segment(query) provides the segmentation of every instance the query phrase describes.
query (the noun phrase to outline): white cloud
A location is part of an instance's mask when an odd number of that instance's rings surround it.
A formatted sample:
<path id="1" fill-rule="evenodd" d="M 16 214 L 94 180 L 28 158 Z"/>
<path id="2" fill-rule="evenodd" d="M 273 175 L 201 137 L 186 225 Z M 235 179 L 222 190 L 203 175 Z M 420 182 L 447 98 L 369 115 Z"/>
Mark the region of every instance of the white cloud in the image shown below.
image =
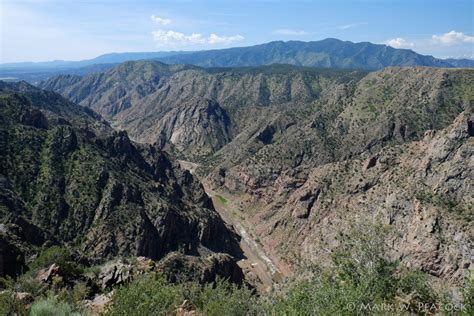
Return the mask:
<path id="1" fill-rule="evenodd" d="M 414 43 L 408 41 L 402 38 L 395 38 L 386 41 L 383 43 L 394 48 L 402 48 L 413 47 L 415 46 Z"/>
<path id="2" fill-rule="evenodd" d="M 284 29 L 278 29 L 272 32 L 276 35 L 293 36 L 301 36 L 308 35 L 309 33 L 305 31 L 300 30 Z"/>
<path id="3" fill-rule="evenodd" d="M 153 15 L 152 14 L 151 19 L 152 21 L 159 25 L 161 25 L 165 26 L 170 24 L 171 22 L 171 20 L 166 18 L 163 18 Z"/>
<path id="4" fill-rule="evenodd" d="M 166 46 L 171 47 L 192 45 L 203 44 L 209 44 L 213 45 L 218 44 L 223 44 L 227 45 L 244 39 L 244 37 L 240 35 L 226 36 L 219 36 L 213 33 L 208 37 L 206 37 L 201 34 L 197 33 L 193 33 L 190 35 L 186 35 L 182 33 L 170 30 L 157 30 L 152 32 L 153 38 L 160 46 Z"/>
<path id="5" fill-rule="evenodd" d="M 369 23 L 365 22 L 362 22 L 364 23 L 358 23 L 348 24 L 337 27 L 338 29 L 343 30 L 349 29 L 360 26 L 366 25 Z"/>
<path id="6" fill-rule="evenodd" d="M 462 32 L 457 32 L 453 30 L 447 33 L 439 35 L 434 35 L 432 36 L 432 40 L 434 43 L 441 44 L 451 45 L 455 44 L 470 43 L 474 43 L 474 36 L 467 35 Z"/>
<path id="7" fill-rule="evenodd" d="M 191 44 L 201 44 L 205 43 L 205 40 L 201 34 L 197 33 L 193 33 L 190 35 L 186 35 L 182 33 L 173 31 L 171 30 L 167 31 L 163 30 L 152 31 L 153 40 L 164 46 L 182 45 Z"/>
<path id="8" fill-rule="evenodd" d="M 213 33 L 212 33 L 207 40 L 209 44 L 229 44 L 240 41 L 244 39 L 244 37 L 240 35 L 228 36 L 219 36 Z"/>

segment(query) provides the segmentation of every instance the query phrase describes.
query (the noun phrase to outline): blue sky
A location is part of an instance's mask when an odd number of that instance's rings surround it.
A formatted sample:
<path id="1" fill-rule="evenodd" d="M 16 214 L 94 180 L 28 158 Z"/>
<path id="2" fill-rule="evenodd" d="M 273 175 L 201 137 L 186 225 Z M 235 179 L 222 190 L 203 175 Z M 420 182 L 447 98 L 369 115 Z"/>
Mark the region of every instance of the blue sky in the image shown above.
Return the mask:
<path id="1" fill-rule="evenodd" d="M 388 44 L 395 47 L 409 48 L 421 53 L 442 57 L 463 57 L 474 58 L 474 9 L 472 0 L 329 0 L 311 1 L 307 0 L 283 1 L 276 0 L 226 1 L 171 0 L 167 1 L 83 0 L 0 0 L 0 62 L 63 60 L 77 60 L 91 58 L 108 52 L 182 50 L 194 50 L 253 45 L 274 40 L 318 40 L 331 37 L 357 42 L 364 41 Z"/>

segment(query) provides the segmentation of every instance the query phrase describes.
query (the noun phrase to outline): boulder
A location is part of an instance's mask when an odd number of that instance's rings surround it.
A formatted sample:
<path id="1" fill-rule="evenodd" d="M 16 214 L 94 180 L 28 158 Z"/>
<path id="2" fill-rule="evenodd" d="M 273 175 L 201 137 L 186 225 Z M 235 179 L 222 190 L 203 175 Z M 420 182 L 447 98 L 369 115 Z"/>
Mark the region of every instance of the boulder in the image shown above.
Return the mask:
<path id="1" fill-rule="evenodd" d="M 94 314 L 99 314 L 103 313 L 108 306 L 112 303 L 112 299 L 113 291 L 106 294 L 101 294 L 96 296 L 91 300 L 87 300 L 83 301 L 84 306 L 88 309 Z"/>
<path id="2" fill-rule="evenodd" d="M 36 277 L 36 279 L 43 282 L 48 283 L 52 281 L 53 277 L 58 276 L 60 276 L 61 273 L 60 268 L 57 264 L 53 263 L 49 268 L 41 269 L 38 273 Z"/>
<path id="3" fill-rule="evenodd" d="M 176 311 L 176 316 L 188 316 L 195 315 L 197 316 L 202 314 L 198 312 L 196 307 L 195 306 L 192 302 L 188 300 L 184 300 L 182 304 L 180 305 Z"/>
<path id="4" fill-rule="evenodd" d="M 114 286 L 123 284 L 127 282 L 131 281 L 133 274 L 133 268 L 131 264 L 127 264 L 120 262 L 112 262 L 104 265 L 101 269 L 99 275 L 99 285 L 104 289 L 110 288 Z"/>
<path id="5" fill-rule="evenodd" d="M 25 305 L 29 305 L 33 302 L 34 298 L 33 297 L 30 293 L 26 292 L 17 292 L 13 295 L 15 295 L 15 298 L 23 304 Z"/>

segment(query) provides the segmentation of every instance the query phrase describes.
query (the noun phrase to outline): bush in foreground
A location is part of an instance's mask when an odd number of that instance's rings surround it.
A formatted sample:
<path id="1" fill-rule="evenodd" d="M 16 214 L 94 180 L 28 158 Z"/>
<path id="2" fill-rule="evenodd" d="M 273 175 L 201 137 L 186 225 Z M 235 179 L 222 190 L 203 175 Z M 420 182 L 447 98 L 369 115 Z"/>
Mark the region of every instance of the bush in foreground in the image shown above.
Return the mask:
<path id="1" fill-rule="evenodd" d="M 37 301 L 31 306 L 30 316 L 71 316 L 80 315 L 79 313 L 74 311 L 73 307 L 67 303 L 63 301 L 59 301 L 56 297 L 51 296 Z"/>
<path id="2" fill-rule="evenodd" d="M 179 307 L 186 299 L 203 315 L 343 315 L 366 314 L 424 314 L 436 312 L 438 307 L 449 304 L 453 301 L 452 297 L 438 295 L 431 287 L 425 274 L 406 270 L 397 263 L 389 260 L 385 255 L 387 247 L 385 243 L 386 229 L 383 225 L 362 224 L 356 226 L 350 235 L 343 236 L 339 247 L 333 252 L 333 267 L 316 273 L 312 279 L 298 282 L 286 287 L 282 295 L 271 294 L 255 295 L 250 289 L 236 285 L 220 279 L 211 284 L 202 285 L 195 283 L 172 284 L 157 272 L 152 272 L 141 276 L 130 283 L 114 289 L 113 302 L 104 313 L 108 315 L 174 315 Z M 30 276 L 26 275 L 15 280 L 7 279 L 0 283 L 1 287 L 9 289 L 0 294 L 0 315 L 27 315 L 28 313 L 19 301 L 15 299 L 14 292 L 27 290 L 35 296 L 36 300 L 31 307 L 31 315 L 76 315 L 84 312 L 82 301 L 93 293 L 86 283 L 75 282 L 74 286 L 44 289 Z M 458 312 L 462 315 L 472 315 L 474 298 L 474 280 L 469 278 L 462 292 L 465 307 Z M 57 254 L 46 252 L 36 263 L 36 268 L 47 265 L 56 260 L 70 261 L 69 256 L 66 252 Z M 434 306 L 434 310 L 424 310 L 423 306 Z"/>
<path id="3" fill-rule="evenodd" d="M 13 292 L 9 290 L 5 290 L 7 291 L 2 291 L 0 294 L 0 315 L 15 315 L 24 316 L 28 315 L 28 313 L 23 303 L 15 297 L 14 292 Z"/>
<path id="4" fill-rule="evenodd" d="M 153 274 L 154 275 L 144 276 L 127 285 L 116 290 L 113 299 L 113 304 L 107 314 L 110 315 L 139 315 L 158 314 L 160 315 L 171 314 L 183 300 L 182 287 L 167 283 L 163 277 Z"/>
<path id="5" fill-rule="evenodd" d="M 195 284 L 173 284 L 167 283 L 163 277 L 157 274 L 152 274 L 140 278 L 129 284 L 117 289 L 113 297 L 113 304 L 107 312 L 108 315 L 128 315 L 173 314 L 180 305 L 186 300 L 191 301 L 197 309 L 207 315 L 247 315 L 257 302 L 251 291 L 246 288 L 240 287 L 223 280 L 219 280 L 215 283 L 202 286 Z"/>

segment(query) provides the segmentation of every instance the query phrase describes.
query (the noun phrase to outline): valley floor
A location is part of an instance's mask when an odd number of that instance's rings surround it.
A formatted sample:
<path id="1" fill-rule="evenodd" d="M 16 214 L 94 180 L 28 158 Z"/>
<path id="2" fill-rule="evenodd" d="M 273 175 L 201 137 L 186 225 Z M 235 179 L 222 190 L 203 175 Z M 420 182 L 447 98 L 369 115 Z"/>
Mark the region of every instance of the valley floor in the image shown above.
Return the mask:
<path id="1" fill-rule="evenodd" d="M 236 198 L 223 193 L 212 190 L 209 184 L 203 183 L 207 195 L 212 199 L 215 208 L 225 223 L 232 227 L 241 238 L 240 245 L 245 257 L 237 263 L 246 272 L 248 276 L 255 276 L 258 280 L 256 285 L 260 292 L 266 292 L 270 291 L 273 285 L 281 281 L 285 278 L 291 275 L 291 271 L 288 267 L 281 264 L 278 259 L 265 251 L 263 247 L 259 244 L 258 239 L 254 238 L 252 233 L 247 230 L 249 226 L 242 217 L 237 214 L 238 207 Z M 190 161 L 179 160 L 181 167 L 188 170 L 193 173 L 199 165 Z"/>
<path id="2" fill-rule="evenodd" d="M 238 219 L 234 211 L 236 208 L 232 200 L 226 198 L 211 189 L 207 186 L 205 186 L 206 192 L 212 199 L 215 207 L 221 217 L 228 225 L 232 226 L 241 238 L 240 242 L 240 246 L 243 251 L 246 258 L 239 261 L 238 264 L 244 271 L 247 271 L 257 276 L 261 283 L 260 290 L 265 291 L 269 291 L 275 282 L 281 281 L 283 277 L 288 276 L 290 271 L 279 267 L 275 260 L 270 259 L 270 255 L 266 254 L 262 247 L 251 236 L 244 226 L 241 219 Z"/>

